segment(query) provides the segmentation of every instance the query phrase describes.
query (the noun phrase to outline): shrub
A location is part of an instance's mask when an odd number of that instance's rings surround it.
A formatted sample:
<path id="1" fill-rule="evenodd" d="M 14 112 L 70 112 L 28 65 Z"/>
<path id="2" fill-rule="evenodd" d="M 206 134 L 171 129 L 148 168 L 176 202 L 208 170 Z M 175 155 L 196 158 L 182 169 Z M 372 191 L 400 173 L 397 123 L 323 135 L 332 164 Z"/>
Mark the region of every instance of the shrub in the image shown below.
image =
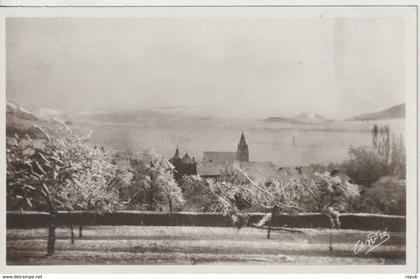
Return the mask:
<path id="1" fill-rule="evenodd" d="M 395 215 L 406 215 L 406 189 L 405 180 L 400 179 L 397 177 L 391 176 L 382 178 L 372 185 L 371 189 L 368 189 L 364 195 L 365 202 L 365 206 L 364 211 L 375 213 L 379 213 Z"/>
<path id="2" fill-rule="evenodd" d="M 375 150 L 365 147 L 360 147 L 358 148 L 350 148 L 349 152 L 350 160 L 344 162 L 342 167 L 352 180 L 355 183 L 361 185 L 365 187 L 369 187 L 379 179 L 380 177 L 390 175 L 390 168 L 388 165 Z"/>
<path id="3" fill-rule="evenodd" d="M 180 182 L 180 186 L 182 190 L 183 195 L 185 199 L 185 203 L 183 209 L 185 211 L 203 211 L 203 207 L 206 202 L 208 202 L 212 195 L 211 191 L 206 180 L 198 176 L 183 176 Z"/>

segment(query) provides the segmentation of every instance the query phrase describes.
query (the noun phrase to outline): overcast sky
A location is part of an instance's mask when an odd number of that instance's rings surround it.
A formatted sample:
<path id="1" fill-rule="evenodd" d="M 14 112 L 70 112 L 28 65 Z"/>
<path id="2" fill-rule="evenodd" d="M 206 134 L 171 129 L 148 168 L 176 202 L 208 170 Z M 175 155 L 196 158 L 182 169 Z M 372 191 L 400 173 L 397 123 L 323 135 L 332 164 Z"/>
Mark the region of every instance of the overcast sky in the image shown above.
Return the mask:
<path id="1" fill-rule="evenodd" d="M 30 109 L 53 108 L 67 112 L 144 109 L 155 107 L 181 107 L 186 110 L 199 108 L 217 115 L 233 117 L 254 117 L 283 116 L 312 111 L 333 118 L 343 118 L 362 113 L 381 110 L 405 101 L 404 60 L 405 36 L 403 21 L 398 19 L 384 19 L 354 18 L 350 19 L 316 18 L 283 19 L 269 18 L 209 18 L 205 19 L 191 18 L 48 18 L 9 18 L 6 23 L 7 61 L 7 99 Z"/>

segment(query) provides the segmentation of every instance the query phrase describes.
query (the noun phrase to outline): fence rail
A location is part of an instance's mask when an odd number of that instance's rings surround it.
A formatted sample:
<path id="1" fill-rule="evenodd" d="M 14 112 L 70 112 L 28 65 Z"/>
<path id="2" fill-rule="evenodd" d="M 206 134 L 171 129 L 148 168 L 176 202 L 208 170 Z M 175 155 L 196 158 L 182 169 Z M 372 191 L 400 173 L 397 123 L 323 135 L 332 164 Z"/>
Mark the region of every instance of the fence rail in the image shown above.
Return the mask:
<path id="1" fill-rule="evenodd" d="M 77 225 L 81 224 L 94 226 L 99 225 L 111 225 L 116 226 L 121 225 L 144 226 L 200 226 L 231 227 L 232 223 L 230 218 L 221 214 L 213 213 L 197 213 L 185 212 L 169 213 L 155 212 L 133 211 L 121 211 L 101 214 L 96 212 L 66 212 L 62 211 L 58 213 L 56 221 L 58 226 L 68 226 L 71 224 Z M 342 229 L 373 230 L 406 231 L 406 218 L 403 216 L 397 216 L 374 214 L 350 214 L 341 214 L 339 218 Z M 329 228 L 330 224 L 329 219 L 324 215 L 317 213 L 308 213 L 310 214 L 289 215 L 283 214 L 276 216 L 273 221 L 273 226 L 296 228 Z M 40 212 L 25 212 L 7 211 L 7 228 L 33 228 L 46 227 L 49 221 L 49 217 L 48 213 Z M 249 224 L 256 223 L 265 215 L 262 213 L 249 213 Z"/>

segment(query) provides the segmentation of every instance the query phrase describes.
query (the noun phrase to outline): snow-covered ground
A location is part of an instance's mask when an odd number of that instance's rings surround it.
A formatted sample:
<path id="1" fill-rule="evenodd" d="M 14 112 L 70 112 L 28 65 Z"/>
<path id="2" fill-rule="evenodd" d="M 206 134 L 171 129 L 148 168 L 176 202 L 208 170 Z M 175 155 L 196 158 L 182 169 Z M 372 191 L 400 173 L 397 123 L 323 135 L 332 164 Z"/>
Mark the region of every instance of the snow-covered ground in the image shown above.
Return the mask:
<path id="1" fill-rule="evenodd" d="M 405 233 L 397 233 L 389 232 L 390 238 L 367 254 L 354 254 L 354 245 L 358 240 L 363 241 L 369 232 L 352 230 L 333 230 L 303 229 L 303 234 L 273 231 L 270 239 L 266 239 L 266 231 L 252 228 L 244 228 L 240 230 L 232 228 L 198 227 L 165 227 L 102 226 L 100 227 L 84 227 L 83 238 L 79 239 L 75 230 L 76 235 L 75 244 L 70 243 L 70 228 L 57 228 L 56 255 L 46 258 L 47 229 L 8 229 L 7 234 L 7 263 L 11 265 L 88 264 L 219 264 L 225 263 L 250 264 L 405 264 Z"/>

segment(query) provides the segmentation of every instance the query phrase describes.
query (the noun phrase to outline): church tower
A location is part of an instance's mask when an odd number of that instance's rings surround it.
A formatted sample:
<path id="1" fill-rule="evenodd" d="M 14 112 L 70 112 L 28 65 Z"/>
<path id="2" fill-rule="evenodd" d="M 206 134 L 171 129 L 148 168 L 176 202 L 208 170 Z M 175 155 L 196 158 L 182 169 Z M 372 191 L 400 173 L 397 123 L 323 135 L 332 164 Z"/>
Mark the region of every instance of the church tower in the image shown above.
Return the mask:
<path id="1" fill-rule="evenodd" d="M 245 138 L 243 131 L 237 149 L 237 160 L 240 161 L 249 162 L 249 155 L 248 146 L 245 139 Z"/>

